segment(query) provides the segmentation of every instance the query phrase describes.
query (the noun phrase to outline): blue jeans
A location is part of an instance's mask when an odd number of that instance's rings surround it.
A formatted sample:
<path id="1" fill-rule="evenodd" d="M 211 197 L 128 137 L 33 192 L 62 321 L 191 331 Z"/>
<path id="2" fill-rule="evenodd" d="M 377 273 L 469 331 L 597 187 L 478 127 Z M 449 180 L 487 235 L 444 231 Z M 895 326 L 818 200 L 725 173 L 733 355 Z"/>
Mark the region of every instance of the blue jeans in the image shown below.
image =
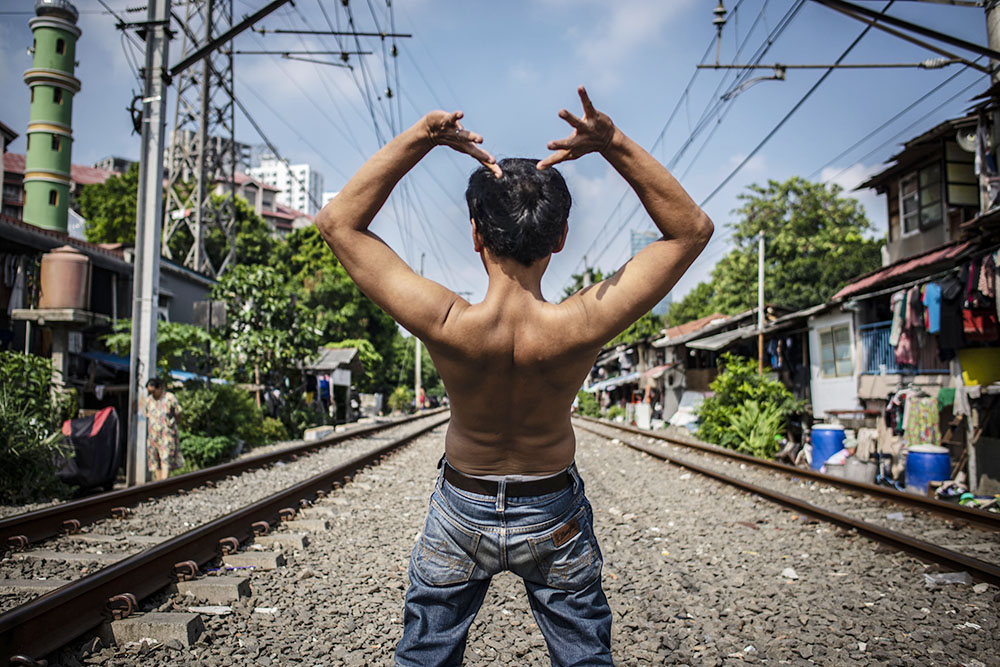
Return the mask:
<path id="1" fill-rule="evenodd" d="M 573 485 L 561 491 L 539 496 L 505 498 L 506 483 L 501 481 L 497 497 L 471 493 L 452 486 L 439 475 L 423 532 L 410 556 L 409 585 L 405 600 L 403 636 L 396 649 L 396 664 L 411 667 L 461 665 L 469 628 L 483 601 L 493 574 L 508 570 L 523 578 L 532 613 L 547 643 L 553 666 L 612 665 L 610 643 L 612 615 L 601 585 L 602 558 L 593 530 L 593 514 L 574 464 L 569 469 Z"/>

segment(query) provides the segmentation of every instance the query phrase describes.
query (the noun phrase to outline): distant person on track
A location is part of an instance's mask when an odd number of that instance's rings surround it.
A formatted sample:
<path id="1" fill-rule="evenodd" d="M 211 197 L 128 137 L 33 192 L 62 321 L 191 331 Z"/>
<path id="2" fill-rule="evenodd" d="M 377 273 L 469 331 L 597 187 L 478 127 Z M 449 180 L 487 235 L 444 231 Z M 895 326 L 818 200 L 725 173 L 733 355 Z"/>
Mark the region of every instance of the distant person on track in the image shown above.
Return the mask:
<path id="1" fill-rule="evenodd" d="M 152 378 L 146 383 L 147 395 L 143 401 L 142 407 L 147 424 L 147 467 L 155 482 L 169 478 L 170 471 L 183 468 L 184 462 L 179 443 L 177 420 L 181 412 L 180 404 L 173 393 L 166 391 L 163 381 L 158 378 Z"/>
<path id="2" fill-rule="evenodd" d="M 411 556 L 402 637 L 395 651 L 398 666 L 460 665 L 468 630 L 482 603 L 492 576 L 507 569 L 522 577 L 534 615 L 555 665 L 611 664 L 611 612 L 601 584 L 602 557 L 593 530 L 593 514 L 574 462 L 575 442 L 569 408 L 604 345 L 663 298 L 704 248 L 712 234 L 713 224 L 664 167 L 595 109 L 581 86 L 582 119 L 563 109 L 558 115 L 574 128 L 570 137 L 547 144 L 554 152 L 543 160 L 509 159 L 498 162 L 480 146 L 483 137 L 462 127 L 462 112 L 433 111 L 376 152 L 317 217 L 317 226 L 360 290 L 425 343 L 451 399 L 451 416 L 439 475 L 425 525 Z M 367 228 L 399 180 L 438 144 L 468 154 L 483 165 L 471 175 L 466 194 L 470 211 L 472 244 L 490 276 L 485 300 L 473 305 L 454 292 L 414 272 L 394 251 Z M 627 180 L 663 236 L 643 249 L 608 279 L 583 289 L 558 304 L 547 303 L 539 285 L 553 253 L 562 249 L 566 239 L 571 198 L 562 176 L 551 166 L 597 152 Z"/>

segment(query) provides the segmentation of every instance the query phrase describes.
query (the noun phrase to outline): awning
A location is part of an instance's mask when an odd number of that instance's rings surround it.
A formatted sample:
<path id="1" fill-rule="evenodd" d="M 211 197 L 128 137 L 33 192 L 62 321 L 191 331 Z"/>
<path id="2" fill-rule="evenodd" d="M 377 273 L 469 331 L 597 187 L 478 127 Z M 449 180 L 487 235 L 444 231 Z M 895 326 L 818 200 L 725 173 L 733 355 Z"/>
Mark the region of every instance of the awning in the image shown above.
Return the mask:
<path id="1" fill-rule="evenodd" d="M 727 331 L 700 339 L 688 341 L 686 344 L 688 348 L 716 351 L 735 341 L 755 335 L 757 331 L 756 325 L 750 325 L 733 330 Z"/>
<path id="2" fill-rule="evenodd" d="M 611 390 L 622 384 L 633 383 L 638 380 L 640 375 L 638 371 L 633 372 L 598 382 L 585 389 L 586 392 L 593 393 L 603 390 Z"/>
<path id="3" fill-rule="evenodd" d="M 931 274 L 935 264 L 954 264 L 953 260 L 972 246 L 971 242 L 967 241 L 948 245 L 918 256 L 906 259 L 876 271 L 844 287 L 833 296 L 831 300 L 838 300 L 863 293 L 880 286 L 890 287 L 885 283 L 899 284 Z"/>
<path id="4" fill-rule="evenodd" d="M 646 371 L 641 375 L 645 378 L 658 379 L 669 369 L 676 365 L 676 363 L 671 363 L 669 364 L 660 365 Z"/>
<path id="5" fill-rule="evenodd" d="M 87 351 L 79 354 L 80 357 L 96 361 L 114 370 L 121 371 L 129 371 L 130 365 L 130 359 L 108 353 L 101 352 Z"/>

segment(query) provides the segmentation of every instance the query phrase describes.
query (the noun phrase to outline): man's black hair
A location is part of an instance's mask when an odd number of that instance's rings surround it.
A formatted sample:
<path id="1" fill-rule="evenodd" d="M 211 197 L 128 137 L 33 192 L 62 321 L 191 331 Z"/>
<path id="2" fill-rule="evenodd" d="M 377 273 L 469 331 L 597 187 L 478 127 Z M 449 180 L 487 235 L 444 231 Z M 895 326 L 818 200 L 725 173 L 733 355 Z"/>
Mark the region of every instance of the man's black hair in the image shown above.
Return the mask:
<path id="1" fill-rule="evenodd" d="M 158 390 L 163 388 L 164 384 L 162 380 L 158 378 L 150 378 L 146 384 L 147 388 L 152 388 Z"/>
<path id="2" fill-rule="evenodd" d="M 571 203 L 570 193 L 561 174 L 554 167 L 539 171 L 536 167 L 538 160 L 521 158 L 506 158 L 498 162 L 504 176 L 498 180 L 486 167 L 480 167 L 470 177 L 466 193 L 469 211 L 484 245 L 497 256 L 510 257 L 527 266 L 552 253 L 558 245 L 567 222 Z"/>

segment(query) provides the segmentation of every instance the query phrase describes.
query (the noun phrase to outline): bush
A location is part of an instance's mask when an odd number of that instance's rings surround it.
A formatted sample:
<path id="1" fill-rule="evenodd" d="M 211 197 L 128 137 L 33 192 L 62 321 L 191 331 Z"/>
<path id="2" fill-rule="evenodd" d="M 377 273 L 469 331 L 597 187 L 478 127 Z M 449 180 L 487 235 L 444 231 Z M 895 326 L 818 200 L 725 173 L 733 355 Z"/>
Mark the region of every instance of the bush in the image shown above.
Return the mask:
<path id="1" fill-rule="evenodd" d="M 209 467 L 223 462 L 229 457 L 236 445 L 236 439 L 229 436 L 205 436 L 197 435 L 184 431 L 180 431 L 179 436 L 180 448 L 185 460 L 184 471 Z"/>
<path id="2" fill-rule="evenodd" d="M 190 383 L 176 394 L 182 410 L 179 421 L 180 428 L 190 434 L 209 437 L 224 436 L 241 440 L 248 446 L 263 444 L 266 439 L 264 432 L 263 417 L 261 410 L 256 406 L 253 396 L 247 391 L 228 384 L 212 384 Z"/>
<path id="3" fill-rule="evenodd" d="M 610 420 L 614 420 L 619 417 L 625 418 L 626 414 L 626 410 L 619 405 L 614 405 L 609 407 L 606 414 L 606 418 Z"/>
<path id="4" fill-rule="evenodd" d="M 282 422 L 278 419 L 270 417 L 265 417 L 263 421 L 262 430 L 264 441 L 269 443 L 283 441 L 289 439 L 287 430 Z"/>
<path id="5" fill-rule="evenodd" d="M 73 393 L 54 398 L 51 387 L 52 367 L 50 359 L 8 351 L 1 351 L 0 356 L 0 502 L 14 504 L 28 502 L 56 494 L 63 494 L 68 490 L 55 476 L 58 464 L 70 451 L 60 431 L 60 422 L 75 412 L 75 399 Z"/>
<path id="6" fill-rule="evenodd" d="M 726 353 L 720 359 L 722 371 L 710 386 L 714 394 L 702 403 L 698 411 L 700 423 L 699 435 L 702 439 L 725 447 L 742 451 L 752 451 L 759 456 L 773 456 L 773 434 L 781 435 L 789 416 L 802 409 L 802 405 L 780 381 L 757 374 L 757 361 Z M 766 422 L 755 427 L 750 424 L 752 418 Z"/>
<path id="7" fill-rule="evenodd" d="M 306 428 L 326 423 L 328 417 L 312 403 L 307 403 L 300 392 L 296 398 L 285 401 L 282 405 L 279 417 L 287 436 L 294 439 L 301 439 Z"/>
<path id="8" fill-rule="evenodd" d="M 394 412 L 409 412 L 412 408 L 414 400 L 414 395 L 413 390 L 405 386 L 398 386 L 389 397 L 388 402 L 390 409 Z"/>
<path id="9" fill-rule="evenodd" d="M 731 432 L 734 442 L 734 450 L 763 458 L 773 458 L 779 449 L 780 438 L 784 428 L 785 418 L 778 406 L 753 400 L 749 400 L 737 407 L 731 417 Z"/>
<path id="10" fill-rule="evenodd" d="M 600 417 L 600 408 L 596 396 L 592 393 L 580 390 L 577 395 L 577 412 L 583 416 L 592 417 Z"/>

